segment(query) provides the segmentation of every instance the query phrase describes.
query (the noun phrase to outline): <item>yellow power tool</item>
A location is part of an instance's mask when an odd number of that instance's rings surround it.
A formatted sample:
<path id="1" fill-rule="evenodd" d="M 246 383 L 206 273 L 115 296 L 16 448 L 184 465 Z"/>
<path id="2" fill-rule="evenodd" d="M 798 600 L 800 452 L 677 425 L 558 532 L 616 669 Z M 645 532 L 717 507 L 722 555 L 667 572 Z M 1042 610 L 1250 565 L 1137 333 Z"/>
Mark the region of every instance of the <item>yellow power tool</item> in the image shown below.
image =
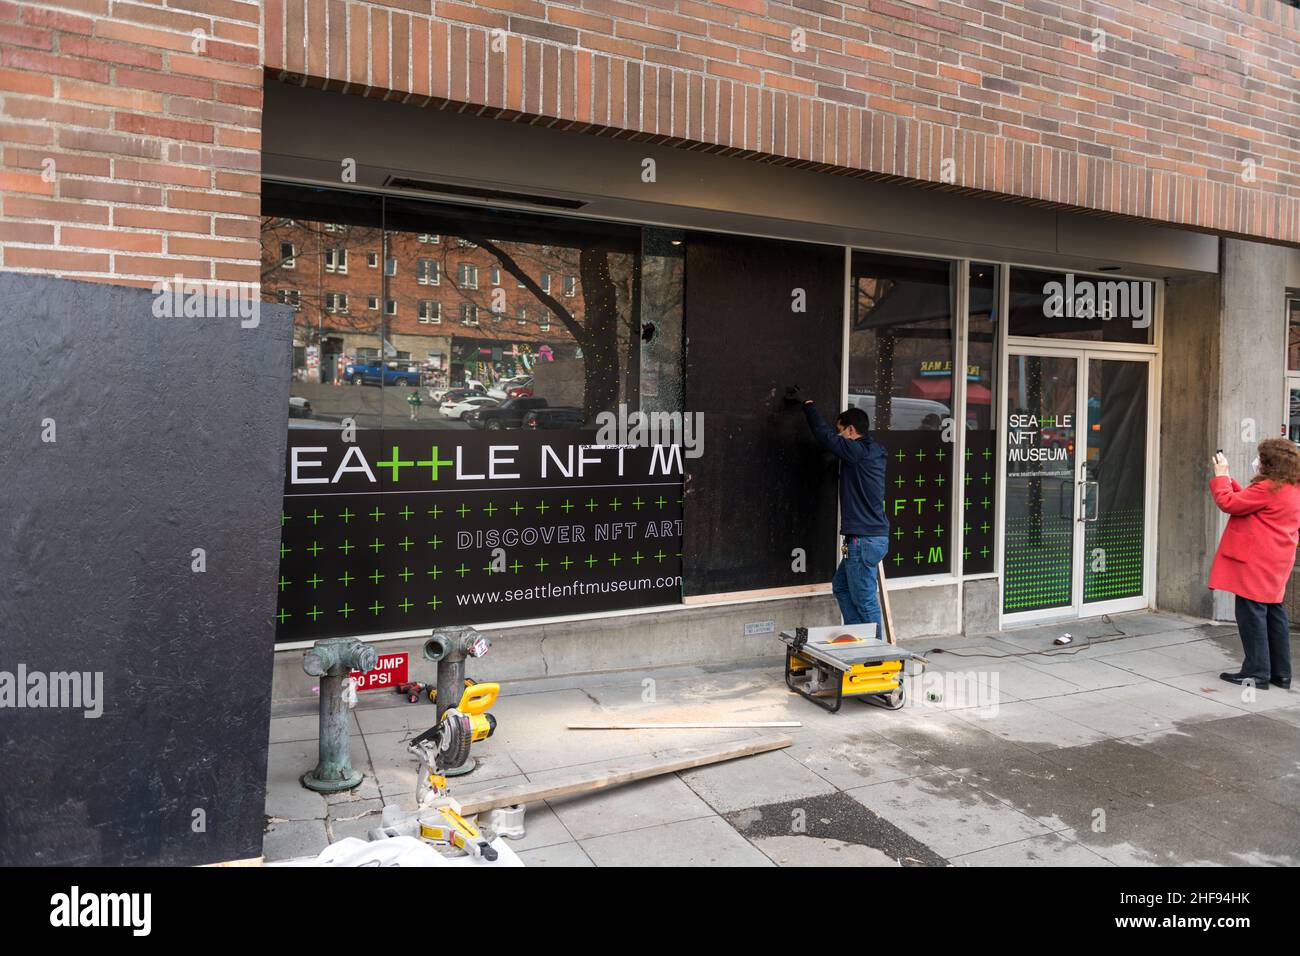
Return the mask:
<path id="1" fill-rule="evenodd" d="M 488 861 L 493 861 L 498 857 L 490 842 L 476 826 L 461 815 L 459 805 L 448 793 L 446 771 L 463 765 L 468 759 L 471 746 L 491 736 L 497 726 L 495 717 L 487 712 L 500 694 L 499 683 L 468 683 L 457 707 L 447 710 L 440 721 L 410 742 L 409 749 L 424 760 L 417 787 L 417 803 L 422 809 L 419 818 L 419 835 L 432 843 L 452 846 Z"/>

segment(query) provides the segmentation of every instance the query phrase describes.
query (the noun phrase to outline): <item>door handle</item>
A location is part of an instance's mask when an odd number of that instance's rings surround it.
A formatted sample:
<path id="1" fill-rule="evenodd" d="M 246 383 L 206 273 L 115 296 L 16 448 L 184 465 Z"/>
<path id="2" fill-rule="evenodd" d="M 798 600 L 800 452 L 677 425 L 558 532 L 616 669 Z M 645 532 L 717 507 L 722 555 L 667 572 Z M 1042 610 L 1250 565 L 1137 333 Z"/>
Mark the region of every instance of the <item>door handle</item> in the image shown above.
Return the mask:
<path id="1" fill-rule="evenodd" d="M 1095 522 L 1099 516 L 1099 501 L 1097 502 L 1098 507 L 1094 508 L 1094 512 L 1091 517 L 1087 517 L 1088 490 L 1088 485 L 1099 486 L 1099 480 L 1089 480 L 1085 479 L 1078 482 L 1081 492 L 1080 516 L 1078 519 L 1080 522 L 1089 523 Z"/>

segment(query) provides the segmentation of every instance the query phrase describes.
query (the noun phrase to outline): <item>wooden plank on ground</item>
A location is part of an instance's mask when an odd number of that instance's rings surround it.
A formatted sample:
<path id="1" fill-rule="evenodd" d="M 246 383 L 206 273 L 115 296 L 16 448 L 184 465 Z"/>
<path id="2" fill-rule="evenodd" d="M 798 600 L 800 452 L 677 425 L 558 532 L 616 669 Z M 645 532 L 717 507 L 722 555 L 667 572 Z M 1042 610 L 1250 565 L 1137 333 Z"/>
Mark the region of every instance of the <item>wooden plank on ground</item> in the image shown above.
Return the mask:
<path id="1" fill-rule="evenodd" d="M 883 612 L 882 616 L 888 643 L 893 644 L 897 643 L 886 584 L 886 579 L 883 560 L 877 564 L 878 572 L 878 598 Z"/>
<path id="2" fill-rule="evenodd" d="M 463 814 L 470 815 L 493 809 L 592 792 L 647 778 L 784 748 L 792 745 L 792 738 L 785 736 L 770 736 L 706 748 L 687 748 L 663 753 L 659 756 L 644 756 L 601 769 L 572 773 L 544 782 L 511 785 L 482 789 L 457 799 Z"/>
<path id="3" fill-rule="evenodd" d="M 625 730 L 629 729 L 640 730 L 675 729 L 724 729 L 795 728 L 804 726 L 798 721 L 736 721 L 734 722 L 684 722 L 678 723 L 656 722 L 610 723 L 588 723 L 568 724 L 566 728 L 576 730 L 599 730 L 614 729 Z"/>

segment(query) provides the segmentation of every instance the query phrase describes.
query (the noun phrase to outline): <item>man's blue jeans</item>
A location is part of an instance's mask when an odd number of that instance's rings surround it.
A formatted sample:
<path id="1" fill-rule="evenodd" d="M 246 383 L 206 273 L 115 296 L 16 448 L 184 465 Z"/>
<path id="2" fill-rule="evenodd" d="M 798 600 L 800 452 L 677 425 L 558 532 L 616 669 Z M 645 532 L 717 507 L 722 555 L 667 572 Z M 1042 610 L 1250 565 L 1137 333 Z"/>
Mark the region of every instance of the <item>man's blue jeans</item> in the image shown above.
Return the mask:
<path id="1" fill-rule="evenodd" d="M 846 536 L 848 553 L 840 563 L 832 582 L 832 589 L 840 608 L 844 624 L 875 623 L 877 639 L 885 639 L 883 623 L 877 591 L 877 565 L 888 552 L 889 538 L 885 535 L 868 537 Z"/>

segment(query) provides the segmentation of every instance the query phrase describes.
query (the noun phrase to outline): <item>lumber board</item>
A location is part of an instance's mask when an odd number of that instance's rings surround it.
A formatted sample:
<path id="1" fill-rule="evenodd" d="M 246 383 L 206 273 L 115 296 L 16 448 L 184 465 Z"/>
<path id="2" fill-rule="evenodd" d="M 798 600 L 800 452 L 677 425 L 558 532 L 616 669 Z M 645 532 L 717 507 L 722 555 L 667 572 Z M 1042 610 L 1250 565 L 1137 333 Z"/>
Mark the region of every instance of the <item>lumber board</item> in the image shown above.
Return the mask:
<path id="1" fill-rule="evenodd" d="M 640 730 L 675 729 L 726 729 L 793 728 L 802 727 L 802 721 L 736 721 L 734 722 L 682 722 L 678 723 L 662 722 L 598 723 L 584 723 L 568 724 L 567 728 L 573 730 L 599 730 L 614 729 L 625 730 L 629 729 Z"/>
<path id="2" fill-rule="evenodd" d="M 883 560 L 877 564 L 878 572 L 878 597 L 883 612 L 882 619 L 885 627 L 887 643 L 893 644 L 897 643 L 886 583 L 886 579 Z"/>
<path id="3" fill-rule="evenodd" d="M 792 737 L 775 735 L 706 748 L 687 748 L 665 752 L 658 756 L 645 756 L 600 769 L 573 773 L 544 782 L 509 785 L 478 790 L 459 800 L 462 814 L 471 815 L 493 809 L 592 792 L 647 778 L 784 748 L 792 745 Z"/>

